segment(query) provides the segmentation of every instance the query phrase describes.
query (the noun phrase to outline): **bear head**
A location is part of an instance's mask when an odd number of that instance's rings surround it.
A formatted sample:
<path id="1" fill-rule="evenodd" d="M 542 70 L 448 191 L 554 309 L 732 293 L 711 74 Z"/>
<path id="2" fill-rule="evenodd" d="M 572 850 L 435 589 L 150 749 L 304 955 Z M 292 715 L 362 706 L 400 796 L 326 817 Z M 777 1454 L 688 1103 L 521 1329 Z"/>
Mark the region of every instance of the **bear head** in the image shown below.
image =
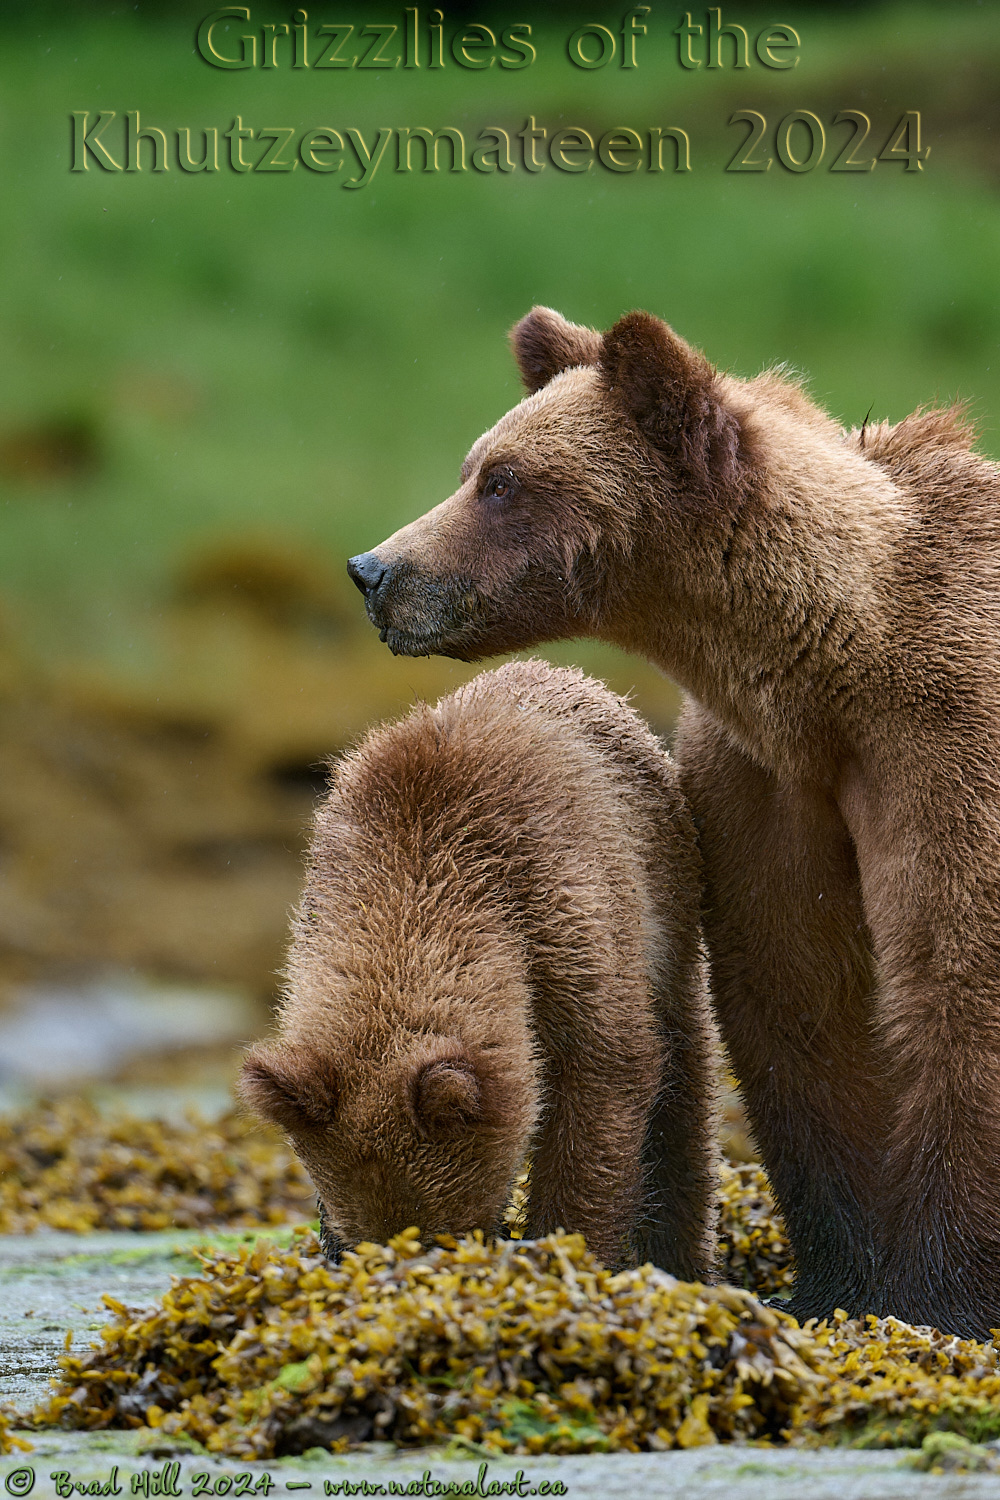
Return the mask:
<path id="1" fill-rule="evenodd" d="M 739 473 L 740 423 L 723 400 L 719 382 L 708 362 L 661 321 L 645 313 L 629 313 L 604 335 L 568 322 L 549 308 L 536 308 L 512 329 L 512 344 L 528 395 L 474 444 L 462 468 L 460 488 L 449 498 L 369 552 L 350 559 L 349 573 L 364 594 L 368 616 L 394 654 L 440 654 L 467 661 L 560 638 L 602 634 L 609 615 L 628 615 L 628 600 L 619 598 L 612 612 L 609 595 L 648 585 L 649 569 L 663 575 L 664 510 L 687 511 L 714 504 Z"/>
<path id="2" fill-rule="evenodd" d="M 283 1039 L 256 1044 L 245 1057 L 240 1080 L 240 1094 L 259 1116 L 285 1131 L 317 1188 L 327 1233 L 332 1243 L 384 1242 L 413 1225 L 426 1234 L 465 1234 L 476 1228 L 498 1234 L 516 1169 L 525 1154 L 534 1117 L 532 1081 L 513 1075 L 489 1050 L 454 1037 L 397 1031 L 389 1045 L 345 1049 L 335 1057 L 312 1045 Z"/>

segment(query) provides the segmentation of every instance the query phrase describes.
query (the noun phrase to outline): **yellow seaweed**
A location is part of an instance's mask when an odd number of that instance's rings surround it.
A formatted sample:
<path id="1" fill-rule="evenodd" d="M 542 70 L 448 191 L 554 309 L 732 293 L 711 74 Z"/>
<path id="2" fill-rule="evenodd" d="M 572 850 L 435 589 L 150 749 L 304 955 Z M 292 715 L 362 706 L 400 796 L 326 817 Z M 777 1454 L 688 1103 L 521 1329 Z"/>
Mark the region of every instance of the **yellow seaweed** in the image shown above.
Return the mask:
<path id="1" fill-rule="evenodd" d="M 0 1233 L 27 1233 L 45 1227 L 81 1233 L 99 1229 L 155 1230 L 204 1227 L 221 1224 L 243 1227 L 299 1222 L 312 1214 L 313 1188 L 290 1148 L 276 1135 L 260 1129 L 235 1108 L 210 1124 L 192 1117 L 185 1125 L 125 1115 L 109 1120 L 85 1100 L 75 1098 L 37 1105 L 0 1117 Z"/>

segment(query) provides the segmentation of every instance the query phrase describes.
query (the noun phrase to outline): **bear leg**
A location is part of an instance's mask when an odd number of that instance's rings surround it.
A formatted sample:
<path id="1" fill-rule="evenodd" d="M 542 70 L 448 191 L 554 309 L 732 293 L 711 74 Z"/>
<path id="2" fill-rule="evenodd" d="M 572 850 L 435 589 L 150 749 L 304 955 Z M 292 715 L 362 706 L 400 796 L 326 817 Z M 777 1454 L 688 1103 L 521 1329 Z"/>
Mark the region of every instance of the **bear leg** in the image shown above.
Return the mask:
<path id="1" fill-rule="evenodd" d="M 634 1261 L 633 1233 L 642 1193 L 642 1154 L 646 1123 L 656 1097 L 661 1071 L 661 1047 L 646 995 L 625 996 L 604 990 L 603 1008 L 584 1016 L 578 1007 L 570 1023 L 557 1027 L 538 1025 L 544 1058 L 544 1109 L 533 1144 L 526 1233 L 534 1238 L 562 1229 L 585 1234 L 589 1250 L 604 1264 L 615 1269 Z M 607 1011 L 619 1012 L 632 1018 L 626 1030 L 597 1026 Z M 538 1006 L 552 1018 L 564 1008 L 549 1001 Z"/>
<path id="2" fill-rule="evenodd" d="M 713 1019 L 700 934 L 701 910 L 701 863 L 693 824 L 678 792 L 675 767 L 659 772 L 666 795 L 651 804 L 654 845 L 650 852 L 651 885 L 663 939 L 665 961 L 656 981 L 654 997 L 663 1047 L 663 1071 L 660 1091 L 647 1126 L 644 1150 L 644 1205 L 637 1231 L 637 1255 L 685 1281 L 707 1280 L 716 1268 L 718 1236 L 718 1035 Z"/>
<path id="3" fill-rule="evenodd" d="M 864 899 L 880 976 L 879 1016 L 892 1096 L 899 1102 L 887 1140 L 883 1198 L 886 1235 L 878 1311 L 968 1337 L 987 1339 L 1000 1320 L 1000 889 L 996 852 L 1000 841 L 994 762 L 978 763 L 939 731 L 924 759 L 897 756 L 846 787 L 845 805 L 855 837 Z"/>
<path id="4" fill-rule="evenodd" d="M 713 1066 L 717 1043 L 714 1025 L 706 1024 L 708 1004 L 705 986 L 698 975 L 694 982 L 690 1008 L 681 1009 L 675 986 L 663 1008 L 675 1020 L 664 1036 L 664 1063 L 661 1090 L 649 1118 L 644 1145 L 643 1211 L 636 1230 L 636 1246 L 639 1262 L 648 1261 L 684 1281 L 706 1281 L 716 1269 L 718 1228 L 718 1128 L 717 1089 Z"/>
<path id="5" fill-rule="evenodd" d="M 873 979 L 853 844 L 836 804 L 825 790 L 782 784 L 749 759 L 704 709 L 690 703 L 683 714 L 676 747 L 683 785 L 699 832 L 705 879 L 703 926 L 709 953 L 711 988 L 722 1035 L 746 1102 L 751 1125 L 786 1224 L 796 1262 L 796 1283 L 790 1310 L 801 1318 L 829 1314 L 838 1306 L 856 1316 L 874 1309 L 879 1208 L 876 1183 L 892 1112 L 871 1028 Z"/>

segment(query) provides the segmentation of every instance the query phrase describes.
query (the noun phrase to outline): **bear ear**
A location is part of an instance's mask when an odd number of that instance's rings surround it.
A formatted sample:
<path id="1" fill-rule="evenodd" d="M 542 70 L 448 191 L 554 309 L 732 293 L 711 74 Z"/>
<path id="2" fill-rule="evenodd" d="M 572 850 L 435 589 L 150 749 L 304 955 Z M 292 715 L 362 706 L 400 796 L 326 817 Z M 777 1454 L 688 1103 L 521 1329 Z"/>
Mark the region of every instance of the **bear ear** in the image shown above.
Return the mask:
<path id="1" fill-rule="evenodd" d="M 714 391 L 715 375 L 707 359 L 680 339 L 666 323 L 645 312 L 632 312 L 623 317 L 603 336 L 599 360 L 600 370 L 609 393 L 624 406 L 647 436 L 659 447 L 672 449 L 688 447 L 698 434 L 707 435 L 717 424 L 712 418 L 719 404 Z"/>
<path id="2" fill-rule="evenodd" d="M 243 1063 L 239 1080 L 239 1091 L 242 1098 L 259 1116 L 289 1131 L 327 1127 L 333 1123 L 337 1105 L 338 1085 L 336 1070 L 328 1058 L 310 1048 L 294 1047 L 279 1043 L 256 1045 L 250 1049 Z"/>
<path id="3" fill-rule="evenodd" d="M 483 1118 L 481 1082 L 469 1057 L 439 1058 L 417 1066 L 409 1080 L 408 1101 L 412 1118 L 420 1133 L 429 1139 L 447 1139 L 465 1130 Z"/>
<path id="4" fill-rule="evenodd" d="M 542 388 L 557 374 L 575 366 L 597 364 L 601 349 L 601 335 L 594 330 L 568 322 L 557 311 L 537 305 L 511 329 L 510 336 L 511 345 L 526 389 L 530 395 Z"/>

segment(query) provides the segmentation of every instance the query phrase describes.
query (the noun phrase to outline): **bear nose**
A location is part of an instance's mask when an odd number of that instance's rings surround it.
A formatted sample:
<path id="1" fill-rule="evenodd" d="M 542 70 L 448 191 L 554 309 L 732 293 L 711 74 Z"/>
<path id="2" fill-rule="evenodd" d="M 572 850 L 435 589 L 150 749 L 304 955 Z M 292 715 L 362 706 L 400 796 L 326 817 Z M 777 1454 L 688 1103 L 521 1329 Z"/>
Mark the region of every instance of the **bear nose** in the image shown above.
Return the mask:
<path id="1" fill-rule="evenodd" d="M 350 558 L 347 565 L 348 574 L 363 594 L 377 588 L 386 573 L 386 567 L 373 551 Z"/>

